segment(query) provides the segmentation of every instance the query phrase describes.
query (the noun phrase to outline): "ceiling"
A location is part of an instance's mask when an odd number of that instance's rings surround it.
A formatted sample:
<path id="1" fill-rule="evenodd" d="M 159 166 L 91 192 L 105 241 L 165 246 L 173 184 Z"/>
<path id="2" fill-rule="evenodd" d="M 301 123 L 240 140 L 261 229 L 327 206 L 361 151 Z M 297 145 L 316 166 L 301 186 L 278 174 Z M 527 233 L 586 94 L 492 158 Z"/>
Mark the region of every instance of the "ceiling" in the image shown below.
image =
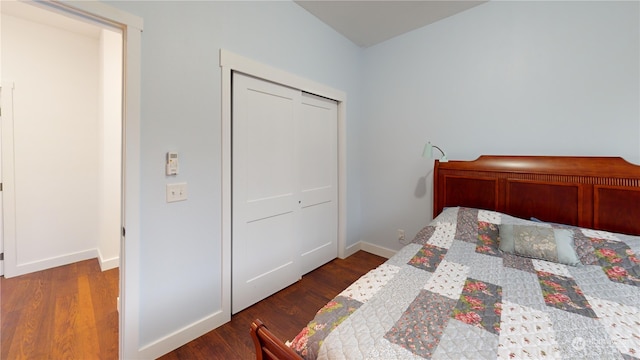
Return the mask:
<path id="1" fill-rule="evenodd" d="M 0 0 L 0 13 L 2 13 L 34 22 L 43 24 L 91 37 L 96 39 L 100 37 L 101 27 L 92 24 L 87 21 L 76 20 L 70 17 L 61 15 L 34 5 L 14 0 Z"/>
<path id="2" fill-rule="evenodd" d="M 483 3 L 489 0 L 414 0 L 410 1 L 394 0 L 295 0 L 296 3 L 360 47 L 368 47 L 453 15 Z"/>
<path id="3" fill-rule="evenodd" d="M 337 0 L 293 0 L 300 6 L 312 14 L 360 47 L 368 47 L 474 7 L 489 0 Z M 0 11 L 10 15 L 41 22 L 49 25 L 84 34 L 93 37 L 98 37 L 100 28 L 83 21 L 77 21 L 61 16 L 51 16 L 51 12 L 13 0 L 0 0 Z"/>

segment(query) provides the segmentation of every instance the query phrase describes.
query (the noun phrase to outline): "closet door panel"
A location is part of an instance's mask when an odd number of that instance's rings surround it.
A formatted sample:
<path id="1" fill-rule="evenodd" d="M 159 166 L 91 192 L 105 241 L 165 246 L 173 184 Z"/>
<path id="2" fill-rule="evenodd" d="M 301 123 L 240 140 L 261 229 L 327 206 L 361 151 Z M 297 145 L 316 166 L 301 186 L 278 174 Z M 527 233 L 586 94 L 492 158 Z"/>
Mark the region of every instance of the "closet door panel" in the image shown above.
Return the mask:
<path id="1" fill-rule="evenodd" d="M 306 273 L 337 257 L 337 120 L 337 102 L 310 94 L 302 93 L 301 113 L 298 125 L 299 155 L 301 226 L 300 241 L 302 274 Z"/>
<path id="2" fill-rule="evenodd" d="M 277 288 L 282 286 L 275 283 L 271 285 L 270 283 L 274 281 L 279 281 L 279 277 L 274 276 L 270 276 L 271 272 L 276 272 L 281 268 L 286 267 L 292 264 L 293 260 L 290 254 L 290 245 L 276 239 L 288 239 L 293 237 L 293 231 L 294 225 L 292 220 L 293 216 L 276 216 L 262 221 L 252 222 L 247 229 L 247 236 L 252 240 L 242 256 L 247 259 L 251 259 L 253 261 L 245 267 L 247 283 L 254 287 L 268 292 L 272 287 Z M 273 292 L 265 294 L 261 299 L 272 294 Z M 294 281 L 299 278 L 295 277 Z"/>
<path id="3" fill-rule="evenodd" d="M 232 165 L 233 177 L 232 184 L 233 188 L 232 201 L 233 210 L 232 229 L 232 313 L 237 312 L 297 281 L 301 275 L 298 261 L 299 247 L 296 235 L 298 223 L 298 166 L 296 146 L 297 122 L 300 99 L 299 91 L 262 80 L 235 73 L 233 77 Z"/>

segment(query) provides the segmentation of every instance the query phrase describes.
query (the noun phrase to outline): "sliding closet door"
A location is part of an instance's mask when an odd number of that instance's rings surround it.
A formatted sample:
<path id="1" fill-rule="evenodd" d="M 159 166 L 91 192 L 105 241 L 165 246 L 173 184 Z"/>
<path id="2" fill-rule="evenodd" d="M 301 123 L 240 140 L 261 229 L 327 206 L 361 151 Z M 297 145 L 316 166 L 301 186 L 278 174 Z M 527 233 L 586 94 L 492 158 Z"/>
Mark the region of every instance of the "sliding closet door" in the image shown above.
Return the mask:
<path id="1" fill-rule="evenodd" d="M 291 88 L 234 72 L 233 77 L 232 142 L 232 313 L 237 312 L 293 283 L 306 273 L 337 257 L 337 229 L 338 217 L 337 194 L 337 102 Z"/>
<path id="2" fill-rule="evenodd" d="M 301 114 L 298 124 L 300 144 L 298 149 L 299 153 L 299 169 L 301 189 L 300 199 L 301 211 L 300 218 L 301 226 L 300 241 L 301 265 L 302 275 L 337 257 L 337 210 L 337 102 L 310 94 L 302 93 Z"/>
<path id="3" fill-rule="evenodd" d="M 297 119 L 299 115 L 300 91 L 240 74 L 233 74 L 232 166 L 232 212 L 232 314 L 239 311 L 297 281 L 300 277 L 298 230 L 299 222 L 299 185 L 297 147 Z"/>

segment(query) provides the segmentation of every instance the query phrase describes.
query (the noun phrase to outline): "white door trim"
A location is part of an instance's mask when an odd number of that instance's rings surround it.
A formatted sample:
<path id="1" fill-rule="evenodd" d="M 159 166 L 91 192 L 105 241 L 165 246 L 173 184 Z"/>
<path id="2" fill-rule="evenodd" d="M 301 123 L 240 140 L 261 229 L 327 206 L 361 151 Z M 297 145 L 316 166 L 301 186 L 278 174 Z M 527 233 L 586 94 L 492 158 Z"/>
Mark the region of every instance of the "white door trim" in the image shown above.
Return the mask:
<path id="1" fill-rule="evenodd" d="M 231 192 L 232 179 L 231 174 L 231 85 L 231 71 L 237 71 L 317 95 L 338 101 L 338 257 L 343 258 L 349 255 L 346 252 L 346 187 L 347 183 L 346 174 L 346 110 L 347 98 L 344 92 L 241 56 L 224 49 L 220 49 L 220 60 L 222 87 L 221 101 L 222 131 L 222 195 L 222 227 L 221 231 L 222 239 L 222 311 L 230 317 L 231 311 L 231 229 L 232 225 Z"/>
<path id="2" fill-rule="evenodd" d="M 122 223 L 126 230 L 126 239 L 121 237 L 120 274 L 119 359 L 140 359 L 154 357 L 140 350 L 139 335 L 140 289 L 139 291 L 140 257 L 140 143 L 141 35 L 143 24 L 143 19 L 98 1 L 78 1 L 60 0 L 56 1 L 42 0 L 28 0 L 32 4 L 53 11 L 89 19 L 123 29 L 123 132 L 122 209 Z"/>

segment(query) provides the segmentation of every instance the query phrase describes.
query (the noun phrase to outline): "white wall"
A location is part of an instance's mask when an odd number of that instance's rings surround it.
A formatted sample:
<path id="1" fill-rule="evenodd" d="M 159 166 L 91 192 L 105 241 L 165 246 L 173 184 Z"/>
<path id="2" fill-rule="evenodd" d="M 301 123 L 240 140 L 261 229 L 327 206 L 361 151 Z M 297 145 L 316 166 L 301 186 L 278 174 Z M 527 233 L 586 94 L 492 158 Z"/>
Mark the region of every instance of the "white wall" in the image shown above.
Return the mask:
<path id="1" fill-rule="evenodd" d="M 118 267 L 120 250 L 121 218 L 121 206 L 122 154 L 122 33 L 103 29 L 100 33 L 100 65 L 99 78 L 100 82 L 99 117 L 99 175 L 98 192 L 99 196 L 98 215 L 99 223 L 97 243 L 98 257 L 103 271 L 112 268 Z"/>
<path id="2" fill-rule="evenodd" d="M 395 249 L 400 248 L 395 232 L 402 227 L 410 238 L 432 217 L 432 179 L 433 160 L 420 158 L 423 145 L 428 140 L 444 148 L 450 159 L 474 159 L 483 154 L 584 155 L 621 156 L 634 163 L 640 163 L 639 2 L 544 2 L 492 1 L 431 25 L 367 49 L 364 54 L 364 127 L 360 134 L 362 147 L 362 236 L 364 241 Z"/>
<path id="3" fill-rule="evenodd" d="M 109 3 L 144 19 L 145 26 L 142 39 L 141 200 L 141 254 L 139 334 L 144 353 L 152 357 L 172 341 L 219 314 L 222 305 L 221 204 L 221 80 L 218 56 L 221 48 L 343 91 L 347 93 L 348 171 L 348 244 L 359 242 L 359 219 L 358 122 L 361 103 L 359 94 L 361 50 L 292 2 L 199 2 L 111 2 Z M 183 181 L 188 183 L 188 201 L 165 203 L 165 184 Z M 175 177 L 165 177 L 164 172 L 165 153 L 171 150 L 180 153 L 180 174 Z"/>
<path id="4" fill-rule="evenodd" d="M 13 276 L 98 256 L 102 270 L 118 267 L 119 261 L 121 198 L 121 126 L 122 42 L 120 34 L 105 30 L 102 38 L 98 29 L 74 20 L 58 21 L 65 18 L 27 5 L 17 8 L 2 8 L 3 65 L 2 72 L 5 81 L 15 82 L 14 125 L 13 144 L 3 144 L 14 147 L 14 160 L 3 164 L 6 169 L 15 170 L 15 178 L 5 177 L 6 191 L 15 193 L 15 207 L 12 201 L 6 201 L 4 211 L 16 215 L 15 227 L 8 232 L 7 241 L 13 241 L 19 270 Z M 47 14 L 48 18 L 37 18 L 41 12 Z M 6 226 L 13 227 L 13 221 Z"/>
<path id="5" fill-rule="evenodd" d="M 92 38 L 3 14 L 2 27 L 2 67 L 3 79 L 15 82 L 14 105 L 15 208 L 17 241 L 17 265 L 22 268 L 21 272 L 29 272 L 88 258 L 95 257 L 97 220 L 98 148 L 98 42 Z"/>

